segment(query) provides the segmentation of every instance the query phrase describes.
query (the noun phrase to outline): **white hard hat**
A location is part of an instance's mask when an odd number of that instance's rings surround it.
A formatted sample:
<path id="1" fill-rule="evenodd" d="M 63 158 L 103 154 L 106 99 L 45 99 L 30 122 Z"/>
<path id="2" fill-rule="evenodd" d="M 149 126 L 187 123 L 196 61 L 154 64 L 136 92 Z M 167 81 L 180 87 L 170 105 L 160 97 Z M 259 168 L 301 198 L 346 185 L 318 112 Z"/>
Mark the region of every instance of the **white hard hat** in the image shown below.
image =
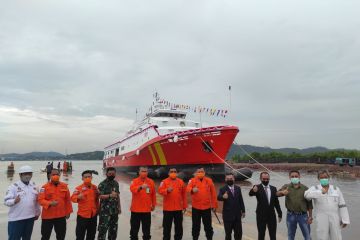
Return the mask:
<path id="1" fill-rule="evenodd" d="M 19 171 L 17 172 L 22 173 L 27 173 L 31 172 L 32 174 L 33 171 L 31 167 L 27 165 L 25 166 L 20 167 Z"/>

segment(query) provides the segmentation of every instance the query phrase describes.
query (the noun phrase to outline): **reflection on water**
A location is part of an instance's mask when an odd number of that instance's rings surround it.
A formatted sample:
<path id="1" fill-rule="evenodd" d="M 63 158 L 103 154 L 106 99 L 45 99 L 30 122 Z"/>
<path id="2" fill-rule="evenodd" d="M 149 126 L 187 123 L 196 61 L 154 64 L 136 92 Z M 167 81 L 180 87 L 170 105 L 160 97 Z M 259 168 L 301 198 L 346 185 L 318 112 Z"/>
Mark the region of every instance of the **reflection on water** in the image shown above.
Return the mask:
<path id="1" fill-rule="evenodd" d="M 360 219 L 360 205 L 357 203 L 360 196 L 360 181 L 352 179 L 333 178 L 332 183 L 339 187 L 343 193 L 349 209 L 351 221 L 351 225 L 343 231 L 343 235 L 344 239 L 355 240 L 358 232 L 356 228 Z M 93 180 L 94 184 L 99 184 L 104 178 L 101 161 L 73 161 L 73 167 L 74 169 L 72 173 L 64 173 L 60 179 L 68 184 L 71 192 L 75 187 L 81 183 L 81 172 L 88 169 L 98 171 L 100 175 L 93 175 Z M 255 214 L 256 202 L 255 198 L 250 198 L 248 193 L 253 184 L 260 183 L 255 179 L 259 179 L 259 172 L 254 172 L 253 177 L 254 181 L 248 181 L 237 183 L 241 186 L 246 208 L 246 217 L 244 220 L 245 223 L 255 224 Z M 125 175 L 118 175 L 116 179 L 119 181 L 122 203 L 124 203 L 124 211 L 123 215 L 128 218 L 131 213 L 127 210 L 128 206 L 131 201 L 131 195 L 129 189 L 129 185 L 131 181 L 135 176 Z M 45 166 L 47 162 L 33 161 L 28 162 L 15 162 L 15 171 L 22 165 L 28 164 L 34 169 L 33 179 L 39 187 L 47 182 L 46 172 L 40 172 Z M 19 175 L 12 173 L 6 173 L 8 163 L 4 162 L 0 162 L 0 168 L 3 174 L 0 174 L 0 199 L 3 200 L 7 187 L 13 182 L 19 180 Z M 289 181 L 287 173 L 271 174 L 270 184 L 278 188 Z M 0 204 L 0 231 L 5 234 L 1 236 L 5 236 L 7 225 L 7 213 L 8 209 L 4 204 Z M 318 184 L 315 174 L 302 173 L 301 182 L 308 186 Z M 287 234 L 285 219 L 278 226 L 280 233 Z M 279 198 L 283 212 L 285 212 L 284 198 Z M 315 239 L 315 227 L 313 224 L 312 231 L 313 239 Z M 299 228 L 296 239 L 302 239 Z M 216 188 L 218 189 L 224 184 L 216 183 Z M 162 203 L 161 196 L 157 196 L 160 204 Z M 159 210 L 159 218 L 161 218 L 161 210 Z M 76 204 L 74 204 L 74 211 L 76 211 Z M 156 181 L 157 187 L 160 181 Z M 75 218 L 75 214 L 73 214 L 72 218 Z M 159 205 L 158 209 L 162 209 Z"/>

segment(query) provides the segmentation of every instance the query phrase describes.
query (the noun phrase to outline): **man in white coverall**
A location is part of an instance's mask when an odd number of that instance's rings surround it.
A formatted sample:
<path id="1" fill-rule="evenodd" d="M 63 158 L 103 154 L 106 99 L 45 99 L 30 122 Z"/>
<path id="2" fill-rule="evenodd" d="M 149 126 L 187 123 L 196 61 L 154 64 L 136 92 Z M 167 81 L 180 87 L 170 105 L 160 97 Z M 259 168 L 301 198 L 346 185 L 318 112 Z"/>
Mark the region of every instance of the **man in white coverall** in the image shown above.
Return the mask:
<path id="1" fill-rule="evenodd" d="M 8 215 L 8 240 L 30 240 L 32 233 L 33 229 L 34 221 L 37 220 L 40 214 L 40 206 L 37 201 L 38 189 L 35 184 L 36 183 L 30 181 L 32 177 L 33 169 L 29 166 L 22 166 L 19 170 L 20 180 L 16 182 L 9 186 L 4 199 L 4 202 L 6 206 L 10 207 Z"/>
<path id="2" fill-rule="evenodd" d="M 305 198 L 309 200 L 313 200 L 315 213 L 315 220 L 317 224 L 317 240 L 342 240 L 341 232 L 341 228 L 345 228 L 350 222 L 348 211 L 347 207 L 340 189 L 336 186 L 329 184 L 329 173 L 326 171 L 320 171 L 317 175 L 321 185 L 313 186 L 307 190 L 304 194 Z"/>

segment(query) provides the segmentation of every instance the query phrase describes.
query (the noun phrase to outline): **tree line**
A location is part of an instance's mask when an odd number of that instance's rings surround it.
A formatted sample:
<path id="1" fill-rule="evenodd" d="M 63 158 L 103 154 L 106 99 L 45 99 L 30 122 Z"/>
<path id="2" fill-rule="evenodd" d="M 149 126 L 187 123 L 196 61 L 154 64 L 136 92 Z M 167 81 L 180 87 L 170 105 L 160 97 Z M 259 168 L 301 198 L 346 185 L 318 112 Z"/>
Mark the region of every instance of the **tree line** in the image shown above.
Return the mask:
<path id="1" fill-rule="evenodd" d="M 348 158 L 354 158 L 360 161 L 360 151 L 356 150 L 333 150 L 331 151 L 323 152 L 319 153 L 315 153 L 303 154 L 294 152 L 287 154 L 288 153 L 274 152 L 266 153 L 252 152 L 250 155 L 252 156 L 245 155 L 241 156 L 240 154 L 236 154 L 232 156 L 231 161 L 238 163 L 254 163 L 253 158 L 259 162 L 268 163 L 292 162 L 297 163 L 333 163 L 337 157 Z"/>

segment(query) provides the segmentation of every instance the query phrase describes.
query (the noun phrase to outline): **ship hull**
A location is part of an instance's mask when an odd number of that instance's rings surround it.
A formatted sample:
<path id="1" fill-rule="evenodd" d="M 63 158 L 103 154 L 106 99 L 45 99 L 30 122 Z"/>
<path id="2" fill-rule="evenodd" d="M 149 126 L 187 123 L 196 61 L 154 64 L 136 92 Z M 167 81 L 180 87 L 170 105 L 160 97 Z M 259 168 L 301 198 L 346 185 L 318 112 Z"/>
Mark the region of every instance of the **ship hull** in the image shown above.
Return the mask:
<path id="1" fill-rule="evenodd" d="M 140 166 L 147 166 L 151 176 L 161 178 L 166 177 L 169 169 L 173 167 L 177 168 L 180 175 L 186 178 L 190 178 L 197 168 L 204 167 L 207 173 L 215 177 L 219 176 L 223 178 L 225 171 L 225 165 L 224 160 L 239 130 L 236 126 L 218 126 L 217 127 L 203 128 L 175 133 L 159 136 L 147 142 L 135 150 L 113 157 L 108 158 L 104 160 L 104 167 L 115 167 L 118 171 L 130 173 L 136 173 Z"/>

